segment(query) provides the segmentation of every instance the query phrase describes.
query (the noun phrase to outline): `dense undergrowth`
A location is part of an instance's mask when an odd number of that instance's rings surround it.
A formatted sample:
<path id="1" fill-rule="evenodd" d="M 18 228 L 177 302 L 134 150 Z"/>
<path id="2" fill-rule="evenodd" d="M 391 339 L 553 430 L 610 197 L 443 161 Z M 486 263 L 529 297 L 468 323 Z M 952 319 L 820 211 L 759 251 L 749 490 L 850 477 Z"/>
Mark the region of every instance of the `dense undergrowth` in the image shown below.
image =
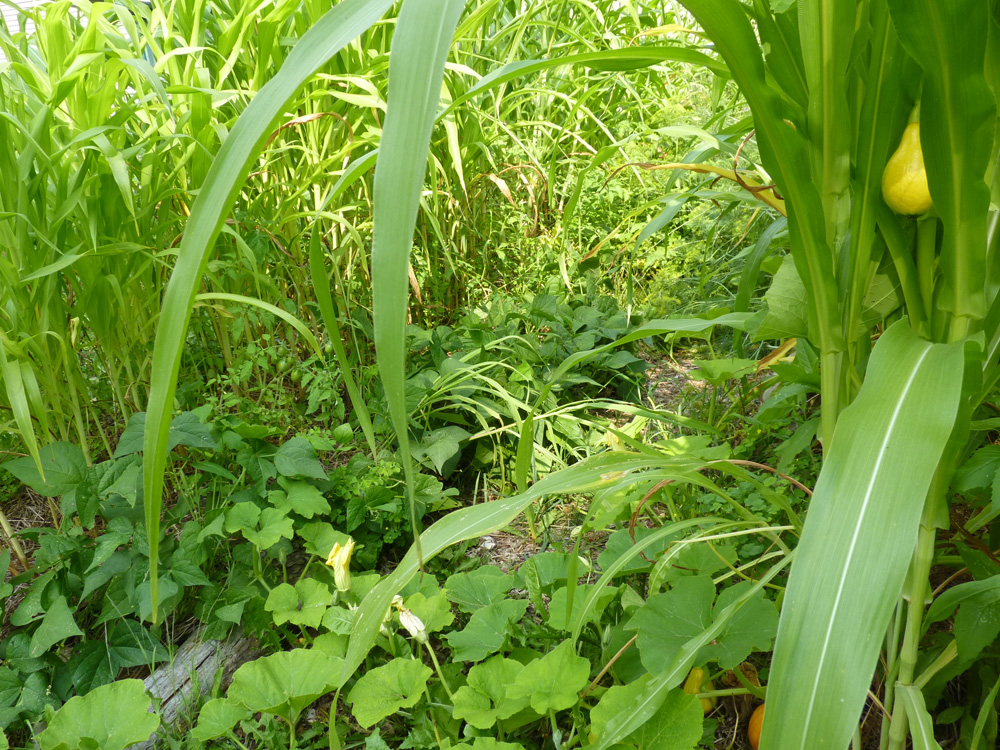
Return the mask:
<path id="1" fill-rule="evenodd" d="M 801 232 L 768 135 L 755 138 L 746 80 L 679 5 L 606 2 L 469 2 L 450 47 L 410 250 L 405 327 L 397 343 L 405 357 L 405 390 L 395 387 L 379 331 L 378 271 L 370 253 L 380 215 L 376 162 L 389 132 L 389 48 L 406 27 L 394 11 L 331 56 L 267 126 L 242 176 L 233 172 L 232 208 L 200 269 L 171 402 L 163 499 L 146 502 L 153 462 L 146 420 L 157 406 L 155 355 L 179 310 L 163 304 L 171 275 L 182 274 L 200 204 L 251 101 L 266 99 L 275 72 L 330 8 L 320 3 L 78 3 L 62 0 L 25 13 L 0 39 L 0 396 L 7 427 L 0 476 L 1 565 L 0 726 L 10 747 L 119 750 L 156 734 L 170 748 L 403 748 L 684 750 L 751 747 L 746 724 L 768 693 L 779 620 L 812 492 L 850 496 L 830 475 L 830 424 L 855 397 L 874 422 L 896 394 L 861 389 L 868 373 L 909 359 L 901 327 L 913 283 L 934 289 L 934 265 L 915 283 L 893 243 L 929 243 L 926 224 L 880 217 L 877 251 L 854 268 L 841 325 L 850 344 L 832 360 L 814 284 L 800 261 Z M 916 726 L 934 714 L 928 747 L 988 747 L 997 737 L 996 586 L 996 420 L 973 398 L 964 418 L 976 427 L 946 483 L 954 524 L 931 551 L 936 602 L 928 609 L 918 673 L 897 687 L 904 605 L 893 614 L 888 650 L 852 729 L 855 750 L 887 746 L 892 693 L 921 703 L 907 708 Z M 174 721 L 139 680 L 174 663 L 183 642 L 246 639 L 256 654 L 229 679 L 196 685 Z"/>

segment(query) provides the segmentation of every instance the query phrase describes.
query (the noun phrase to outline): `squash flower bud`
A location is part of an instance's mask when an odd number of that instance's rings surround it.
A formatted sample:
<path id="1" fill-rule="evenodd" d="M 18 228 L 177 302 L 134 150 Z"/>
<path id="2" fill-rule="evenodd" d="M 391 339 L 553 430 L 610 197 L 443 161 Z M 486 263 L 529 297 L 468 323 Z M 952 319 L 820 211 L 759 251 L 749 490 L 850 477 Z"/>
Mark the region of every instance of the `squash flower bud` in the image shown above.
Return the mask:
<path id="1" fill-rule="evenodd" d="M 399 615 L 401 624 L 411 635 L 416 640 L 421 643 L 426 645 L 428 642 L 428 636 L 424 624 L 412 611 L 407 608 L 402 608 Z"/>
<path id="2" fill-rule="evenodd" d="M 326 565 L 333 569 L 336 587 L 342 593 L 349 591 L 351 587 L 351 581 L 349 565 L 355 544 L 353 539 L 349 538 L 347 543 L 342 547 L 339 543 L 335 543 L 326 561 Z"/>

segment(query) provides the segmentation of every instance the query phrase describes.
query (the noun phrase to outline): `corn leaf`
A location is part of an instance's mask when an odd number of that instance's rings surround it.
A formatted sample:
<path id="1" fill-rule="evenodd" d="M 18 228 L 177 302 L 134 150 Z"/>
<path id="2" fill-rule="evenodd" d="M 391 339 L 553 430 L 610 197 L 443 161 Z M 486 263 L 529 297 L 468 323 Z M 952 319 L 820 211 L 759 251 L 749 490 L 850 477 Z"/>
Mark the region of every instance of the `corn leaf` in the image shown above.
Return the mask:
<path id="1" fill-rule="evenodd" d="M 420 540 L 413 493 L 414 481 L 409 449 L 408 420 L 405 392 L 405 355 L 409 257 L 427 162 L 429 141 L 439 105 L 446 58 L 456 26 L 465 4 L 464 0 L 407 0 L 400 11 L 390 57 L 387 111 L 376 169 L 373 194 L 372 286 L 374 335 L 378 365 L 399 447 L 409 496 L 411 521 L 419 559 Z"/>
<path id="2" fill-rule="evenodd" d="M 919 688 L 912 685 L 905 685 L 899 684 L 897 689 L 902 697 L 910 724 L 910 728 L 914 750 L 942 750 L 934 738 L 933 725 L 933 720 L 926 707 L 922 692 Z"/>
<path id="3" fill-rule="evenodd" d="M 150 551 L 151 597 L 157 601 L 159 524 L 162 505 L 163 479 L 166 467 L 171 413 L 184 343 L 193 305 L 210 252 L 226 218 L 249 172 L 253 158 L 260 152 L 272 130 L 272 124 L 284 110 L 287 103 L 313 74 L 352 40 L 379 20 L 392 4 L 392 0 L 346 0 L 332 9 L 301 37 L 276 76 L 262 88 L 239 118 L 211 166 L 195 202 L 180 245 L 178 257 L 164 296 L 154 350 L 144 446 L 144 480 L 145 518 Z"/>
<path id="4" fill-rule="evenodd" d="M 742 4 L 737 0 L 682 0 L 706 31 L 727 63 L 731 74 L 746 98 L 752 113 L 762 160 L 786 202 L 789 236 L 796 267 L 810 295 L 809 318 L 810 338 L 818 345 L 823 359 L 830 363 L 845 346 L 838 305 L 838 293 L 832 253 L 828 242 L 824 203 L 837 188 L 825 185 L 822 199 L 816 183 L 821 178 L 810 170 L 810 153 L 823 152 L 820 162 L 833 154 L 804 136 L 805 122 L 800 129 L 789 121 L 784 94 L 773 85 L 755 33 Z M 823 437 L 828 443 L 838 414 L 837 390 L 828 379 L 836 377 L 833 367 L 825 367 L 823 373 L 828 382 L 824 383 Z M 814 132 L 815 139 L 823 134 Z"/>
<path id="5" fill-rule="evenodd" d="M 784 601 L 768 691 L 768 717 L 781 717 L 781 721 L 765 719 L 761 746 L 776 750 L 845 749 L 863 706 L 886 628 L 903 586 L 930 483 L 957 417 L 962 384 L 963 352 L 961 345 L 936 345 L 918 339 L 903 320 L 888 329 L 876 344 L 865 382 L 855 402 L 842 413 L 812 499 Z"/>
<path id="6" fill-rule="evenodd" d="M 892 0 L 889 4 L 893 21 L 903 45 L 924 69 L 920 107 L 921 143 L 931 198 L 945 228 L 940 260 L 944 279 L 940 305 L 958 317 L 978 319 L 985 316 L 986 241 L 990 192 L 984 178 L 992 155 L 997 118 L 996 100 L 986 80 L 984 64 L 990 19 L 988 3 L 977 0 L 951 0 L 945 3 L 928 0 Z"/>

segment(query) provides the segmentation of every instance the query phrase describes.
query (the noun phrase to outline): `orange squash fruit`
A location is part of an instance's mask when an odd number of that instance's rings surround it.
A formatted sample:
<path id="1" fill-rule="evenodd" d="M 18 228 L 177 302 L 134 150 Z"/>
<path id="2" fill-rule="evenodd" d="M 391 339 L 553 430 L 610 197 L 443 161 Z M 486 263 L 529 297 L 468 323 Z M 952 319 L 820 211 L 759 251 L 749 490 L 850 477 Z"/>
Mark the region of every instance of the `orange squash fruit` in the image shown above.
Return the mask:
<path id="1" fill-rule="evenodd" d="M 750 744 L 754 750 L 758 750 L 765 709 L 765 705 L 761 703 L 755 710 L 750 719 L 748 727 L 748 737 Z"/>

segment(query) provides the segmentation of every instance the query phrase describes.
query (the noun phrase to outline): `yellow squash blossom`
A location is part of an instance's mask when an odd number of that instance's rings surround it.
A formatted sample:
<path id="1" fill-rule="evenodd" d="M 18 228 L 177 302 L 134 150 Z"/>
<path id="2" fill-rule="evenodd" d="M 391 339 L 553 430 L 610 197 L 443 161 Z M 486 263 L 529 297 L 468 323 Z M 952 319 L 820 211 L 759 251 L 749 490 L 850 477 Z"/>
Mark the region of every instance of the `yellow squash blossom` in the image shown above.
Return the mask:
<path id="1" fill-rule="evenodd" d="M 355 543 L 353 539 L 349 538 L 346 544 L 342 547 L 339 543 L 335 543 L 326 561 L 326 565 L 333 569 L 336 587 L 341 592 L 346 592 L 350 590 L 351 586 L 350 570 L 349 566 Z"/>

